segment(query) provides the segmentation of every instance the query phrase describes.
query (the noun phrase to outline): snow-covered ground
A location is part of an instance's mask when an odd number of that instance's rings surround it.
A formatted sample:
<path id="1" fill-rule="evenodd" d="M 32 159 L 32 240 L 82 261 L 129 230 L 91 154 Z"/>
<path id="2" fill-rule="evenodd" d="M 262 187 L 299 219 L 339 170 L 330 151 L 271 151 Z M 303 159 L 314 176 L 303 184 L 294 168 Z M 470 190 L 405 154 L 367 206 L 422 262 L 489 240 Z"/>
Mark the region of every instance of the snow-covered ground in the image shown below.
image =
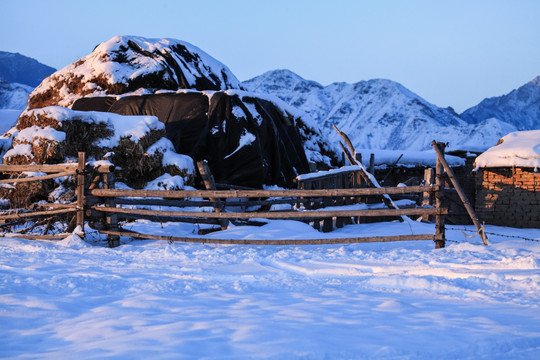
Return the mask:
<path id="1" fill-rule="evenodd" d="M 489 247 L 482 245 L 479 238 L 468 239 L 458 230 L 447 230 L 448 243 L 445 249 L 435 250 L 431 241 L 341 245 L 271 246 L 206 245 L 123 239 L 120 247 L 112 249 L 95 233 L 88 231 L 85 242 L 75 235 L 62 241 L 36 241 L 5 237 L 0 240 L 0 358 L 37 359 L 400 359 L 540 359 L 540 270 L 540 229 L 518 229 L 487 226 L 487 232 L 533 239 L 538 241 L 491 235 Z M 308 238 L 433 233 L 434 225 L 415 222 L 349 225 L 332 233 L 322 234 L 301 223 L 292 221 L 271 221 L 263 227 L 234 227 L 206 236 L 220 238 Z M 197 232 L 195 225 L 165 223 L 160 226 L 141 221 L 126 227 L 136 231 L 186 236 Z"/>

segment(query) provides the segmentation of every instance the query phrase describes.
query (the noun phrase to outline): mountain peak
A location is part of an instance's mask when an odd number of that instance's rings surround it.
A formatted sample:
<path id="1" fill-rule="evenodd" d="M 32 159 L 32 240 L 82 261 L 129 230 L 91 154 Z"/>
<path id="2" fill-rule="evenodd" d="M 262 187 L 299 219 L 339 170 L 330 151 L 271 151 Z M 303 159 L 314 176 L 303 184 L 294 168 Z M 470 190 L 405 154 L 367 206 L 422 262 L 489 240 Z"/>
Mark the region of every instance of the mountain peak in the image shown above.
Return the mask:
<path id="1" fill-rule="evenodd" d="M 490 118 L 495 118 L 513 125 L 520 130 L 540 129 L 540 76 L 538 76 L 527 83 L 505 95 L 485 99 L 475 106 L 468 109 L 460 115 L 462 118 L 471 123 L 478 123 Z"/>
<path id="2" fill-rule="evenodd" d="M 388 79 L 373 79 L 354 83 L 338 82 L 326 86 L 307 80 L 288 70 L 274 70 L 242 83 L 248 90 L 274 95 L 303 112 L 305 117 L 313 119 L 328 136 L 332 144 L 336 145 L 341 140 L 332 127 L 333 124 L 348 135 L 356 149 L 421 150 L 431 149 L 431 142 L 435 139 L 448 142 L 455 148 L 465 143 L 473 129 L 461 119 L 453 110 L 440 108 L 430 103 L 401 84 Z M 478 128 L 475 145 L 485 142 L 488 146 L 502 136 L 498 131 L 483 131 L 483 125 Z M 492 122 L 486 122 L 485 126 L 494 127 Z M 496 129 L 506 129 L 503 125 Z"/>
<path id="3" fill-rule="evenodd" d="M 0 78 L 7 82 L 23 84 L 28 86 L 35 87 L 44 79 L 55 71 L 55 69 L 43 64 L 32 58 L 17 53 L 13 53 L 2 51 L 0 51 Z"/>

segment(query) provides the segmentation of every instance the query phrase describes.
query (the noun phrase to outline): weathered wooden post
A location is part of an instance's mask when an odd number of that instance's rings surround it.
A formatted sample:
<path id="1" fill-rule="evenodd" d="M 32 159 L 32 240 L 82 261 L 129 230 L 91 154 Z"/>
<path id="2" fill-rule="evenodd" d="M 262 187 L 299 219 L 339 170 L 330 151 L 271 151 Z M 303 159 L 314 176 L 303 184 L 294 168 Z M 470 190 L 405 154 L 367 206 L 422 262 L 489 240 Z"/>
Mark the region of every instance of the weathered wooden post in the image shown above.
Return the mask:
<path id="1" fill-rule="evenodd" d="M 217 189 L 214 177 L 213 176 L 206 160 L 200 161 L 196 164 L 198 168 L 200 174 L 207 190 L 215 190 Z M 225 205 L 220 199 L 210 198 L 208 199 L 213 203 L 215 212 L 222 212 L 225 207 Z M 218 219 L 220 225 L 222 230 L 228 229 L 229 221 L 230 220 L 221 218 L 223 219 Z"/>
<path id="2" fill-rule="evenodd" d="M 437 210 L 441 211 L 443 205 L 444 189 L 444 168 L 442 162 L 441 157 L 444 157 L 445 145 L 444 143 L 437 143 L 436 145 L 440 152 L 441 153 L 437 152 L 437 156 L 435 174 L 435 182 L 438 187 L 438 190 L 435 194 L 435 206 Z M 436 234 L 435 247 L 436 249 L 445 247 L 445 220 L 444 216 L 439 212 L 435 215 L 436 225 Z"/>
<path id="3" fill-rule="evenodd" d="M 443 166 L 446 171 L 460 198 L 469 215 L 475 226 L 484 244 L 484 245 L 488 245 L 488 240 L 483 227 L 480 222 L 472 206 L 467 198 L 456 177 L 453 171 L 444 158 L 444 146 L 442 149 L 442 153 L 440 153 L 440 149 L 437 145 L 439 144 L 434 142 L 433 140 L 432 145 L 437 153 L 437 158 L 441 157 L 441 166 Z"/>
<path id="4" fill-rule="evenodd" d="M 428 168 L 424 170 L 424 185 L 435 185 L 435 169 L 433 168 Z M 433 206 L 434 202 L 434 198 L 432 192 L 427 191 L 422 193 L 422 201 L 421 205 L 424 206 Z M 422 215 L 423 220 L 432 221 L 433 221 L 433 216 L 424 215 L 423 217 Z"/>
<path id="5" fill-rule="evenodd" d="M 118 214 L 110 212 L 106 214 L 106 226 L 107 230 L 118 231 Z M 110 189 L 114 187 L 114 176 L 112 172 L 108 171 L 103 174 L 103 185 L 105 189 Z M 120 237 L 117 235 L 110 235 L 110 233 L 107 237 L 109 247 L 112 248 L 120 246 Z M 106 198 L 106 207 L 116 208 L 116 203 L 112 197 Z"/>
<path id="6" fill-rule="evenodd" d="M 84 152 L 79 152 L 78 155 L 77 178 L 77 186 L 76 190 L 77 200 L 76 225 L 78 227 L 80 227 L 80 233 L 77 234 L 84 239 L 85 208 L 85 179 L 86 161 Z"/>

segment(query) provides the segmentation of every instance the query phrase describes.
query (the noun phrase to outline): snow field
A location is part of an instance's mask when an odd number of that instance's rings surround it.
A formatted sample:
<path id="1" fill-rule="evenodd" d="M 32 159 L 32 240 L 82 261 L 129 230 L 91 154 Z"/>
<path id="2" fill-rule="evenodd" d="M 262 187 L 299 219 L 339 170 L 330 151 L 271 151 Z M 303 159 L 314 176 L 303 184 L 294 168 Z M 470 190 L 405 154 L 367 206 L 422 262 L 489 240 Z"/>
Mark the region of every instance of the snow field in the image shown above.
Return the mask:
<path id="1" fill-rule="evenodd" d="M 540 356 L 539 265 L 540 243 L 491 235 L 489 247 L 482 246 L 479 237 L 466 242 L 460 230 L 447 230 L 448 243 L 445 249 L 435 250 L 431 241 L 313 246 L 247 246 L 170 243 L 163 241 L 132 241 L 123 238 L 121 247 L 106 249 L 104 239 L 89 230 L 85 242 L 75 235 L 58 243 L 8 238 L 0 239 L 0 350 L 0 358 L 41 358 L 118 359 L 133 358 L 186 359 L 531 359 Z M 433 232 L 433 225 L 413 222 L 409 224 L 397 222 L 346 226 L 329 234 L 321 234 L 304 224 L 293 221 L 271 221 L 263 227 L 233 227 L 207 236 L 219 238 L 311 238 L 327 236 L 339 237 Z M 197 234 L 195 225 L 166 223 L 162 225 L 139 221 L 125 225 L 131 230 L 183 236 Z M 540 240 L 540 230 L 487 227 L 488 232 Z"/>

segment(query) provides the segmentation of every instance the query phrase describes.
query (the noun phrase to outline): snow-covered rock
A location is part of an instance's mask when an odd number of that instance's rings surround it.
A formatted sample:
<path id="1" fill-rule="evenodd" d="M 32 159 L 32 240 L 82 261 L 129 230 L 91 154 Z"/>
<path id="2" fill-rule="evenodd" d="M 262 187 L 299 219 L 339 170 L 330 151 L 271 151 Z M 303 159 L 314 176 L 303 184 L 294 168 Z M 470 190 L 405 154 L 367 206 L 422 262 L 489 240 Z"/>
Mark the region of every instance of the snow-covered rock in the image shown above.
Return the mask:
<path id="1" fill-rule="evenodd" d="M 529 130 L 540 129 L 540 75 L 533 80 L 503 96 L 488 98 L 484 100 L 477 105 L 463 112 L 461 116 L 465 121 L 476 124 L 490 118 L 495 118 L 499 120 L 513 125 L 518 130 Z"/>
<path id="2" fill-rule="evenodd" d="M 473 146 L 485 149 L 493 144 L 506 133 L 499 129 L 509 130 L 509 125 L 495 120 L 485 123 L 471 125 L 465 122 L 450 108 L 444 109 L 431 104 L 400 84 L 390 80 L 378 79 L 358 82 L 354 84 L 339 83 L 323 86 L 313 81 L 306 80 L 288 70 L 275 70 L 244 82 L 243 86 L 254 92 L 274 95 L 305 113 L 319 124 L 322 131 L 328 134 L 330 141 L 335 144 L 342 139 L 332 128 L 332 123 L 348 135 L 356 148 L 398 150 L 430 150 L 432 140 L 448 142 L 451 148 Z M 470 134 L 476 134 L 473 141 Z"/>
<path id="3" fill-rule="evenodd" d="M 172 39 L 152 39 L 134 36 L 116 36 L 100 44 L 88 55 L 49 76 L 30 95 L 28 109 L 39 108 L 54 105 L 68 107 L 79 98 L 92 95 L 99 96 L 130 93 L 151 93 L 160 90 L 194 89 L 201 90 L 222 90 L 240 88 L 240 83 L 234 75 L 226 66 L 195 46 L 183 41 Z"/>

